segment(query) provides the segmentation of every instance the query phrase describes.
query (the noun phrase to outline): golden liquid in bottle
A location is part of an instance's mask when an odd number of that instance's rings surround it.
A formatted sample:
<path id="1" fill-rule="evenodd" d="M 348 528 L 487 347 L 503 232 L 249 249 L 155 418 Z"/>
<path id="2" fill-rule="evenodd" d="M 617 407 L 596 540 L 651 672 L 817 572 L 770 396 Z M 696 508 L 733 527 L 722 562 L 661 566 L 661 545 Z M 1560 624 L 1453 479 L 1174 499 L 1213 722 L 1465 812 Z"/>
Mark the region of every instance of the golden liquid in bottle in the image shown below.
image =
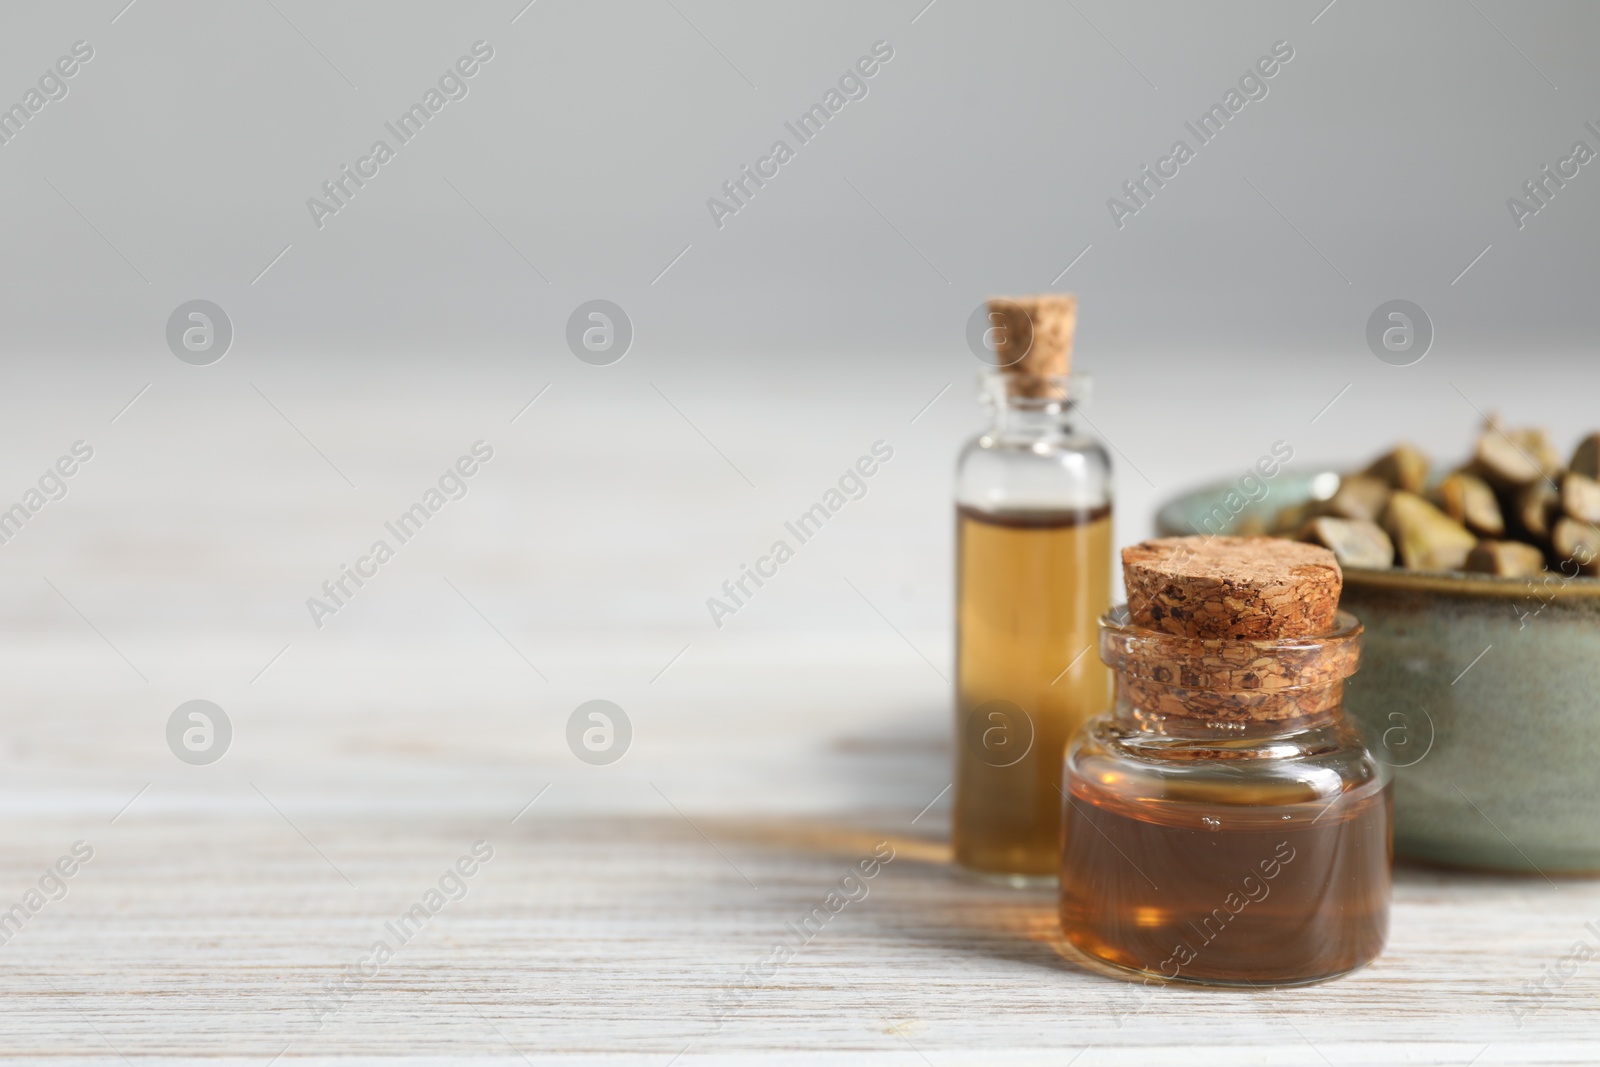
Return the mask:
<path id="1" fill-rule="evenodd" d="M 983 511 L 958 506 L 957 561 L 957 726 L 955 791 L 952 835 L 956 862 L 975 871 L 1012 876 L 1052 876 L 1059 870 L 1063 756 L 1068 741 L 1083 722 L 1109 708 L 1112 676 L 1096 654 L 1099 618 L 1110 606 L 1112 522 L 1109 509 Z"/>

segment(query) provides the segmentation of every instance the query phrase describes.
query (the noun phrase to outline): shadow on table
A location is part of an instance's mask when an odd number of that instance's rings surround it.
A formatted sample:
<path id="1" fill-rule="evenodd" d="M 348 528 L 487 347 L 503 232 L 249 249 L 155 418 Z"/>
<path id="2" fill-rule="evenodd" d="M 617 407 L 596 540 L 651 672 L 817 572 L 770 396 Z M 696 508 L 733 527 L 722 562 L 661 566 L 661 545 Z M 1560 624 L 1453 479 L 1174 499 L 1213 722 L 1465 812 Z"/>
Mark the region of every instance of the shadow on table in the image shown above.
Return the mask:
<path id="1" fill-rule="evenodd" d="M 877 936 L 892 935 L 941 952 L 1006 960 L 1056 970 L 1083 971 L 1068 959 L 1056 915 L 1055 887 L 1014 888 L 972 878 L 952 866 L 950 846 L 939 829 L 927 835 L 909 835 L 886 827 L 904 825 L 899 813 L 891 817 L 850 822 L 799 818 L 718 821 L 713 834 L 719 841 L 736 843 L 742 850 L 775 852 L 812 861 L 836 861 L 842 872 L 892 847 L 893 859 L 884 865 L 867 899 L 881 902 L 870 910 Z"/>
<path id="2" fill-rule="evenodd" d="M 864 816 L 859 822 L 799 817 L 719 821 L 714 836 L 750 851 L 782 854 L 814 862 L 836 862 L 842 872 L 890 847 L 894 856 L 872 885 L 870 913 L 875 938 L 896 938 L 943 955 L 1003 960 L 1051 972 L 1111 980 L 1107 987 L 1140 982 L 1077 951 L 1061 936 L 1055 886 L 1017 888 L 982 880 L 954 868 L 942 828 L 912 836 L 891 828 L 904 826 L 904 815 Z M 1401 860 L 1393 869 L 1396 888 L 1414 891 L 1444 886 L 1498 896 L 1511 886 L 1526 886 L 1529 880 L 1520 876 L 1429 867 Z"/>

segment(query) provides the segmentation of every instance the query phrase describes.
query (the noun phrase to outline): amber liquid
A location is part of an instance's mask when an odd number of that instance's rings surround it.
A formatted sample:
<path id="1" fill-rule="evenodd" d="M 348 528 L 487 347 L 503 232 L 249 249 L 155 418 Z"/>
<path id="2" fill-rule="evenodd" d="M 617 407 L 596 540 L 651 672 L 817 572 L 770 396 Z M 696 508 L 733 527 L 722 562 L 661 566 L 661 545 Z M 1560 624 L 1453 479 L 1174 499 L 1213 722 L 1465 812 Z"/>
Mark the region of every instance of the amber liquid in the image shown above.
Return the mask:
<path id="1" fill-rule="evenodd" d="M 960 506 L 958 510 L 957 613 L 957 725 L 953 841 L 956 863 L 978 871 L 1013 876 L 1054 876 L 1059 862 L 1062 766 L 1066 744 L 1080 724 L 1110 706 L 1110 673 L 1095 653 L 1098 618 L 1110 608 L 1111 520 L 1109 507 L 1082 510 L 986 512 Z"/>
<path id="2" fill-rule="evenodd" d="M 1349 791 L 1334 802 L 1250 805 L 1211 803 L 1197 797 L 1156 812 L 1152 801 L 1113 795 L 1090 781 L 1073 780 L 1063 831 L 1061 911 L 1064 934 L 1078 949 L 1117 966 L 1170 979 L 1217 984 L 1291 984 L 1314 981 L 1344 973 L 1377 957 L 1386 939 L 1390 889 L 1390 789 L 1374 781 Z"/>

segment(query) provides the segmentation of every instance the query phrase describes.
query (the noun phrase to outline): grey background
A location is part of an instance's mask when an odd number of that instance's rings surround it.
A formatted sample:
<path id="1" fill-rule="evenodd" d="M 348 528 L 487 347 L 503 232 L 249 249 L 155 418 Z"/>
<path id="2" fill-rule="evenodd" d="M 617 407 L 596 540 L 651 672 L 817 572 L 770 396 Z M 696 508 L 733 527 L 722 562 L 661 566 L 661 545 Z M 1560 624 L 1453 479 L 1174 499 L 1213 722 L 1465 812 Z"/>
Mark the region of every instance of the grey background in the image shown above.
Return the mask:
<path id="1" fill-rule="evenodd" d="M 1312 23 L 1326 2 L 1193 4 L 891 3 L 732 4 L 692 0 L 586 3 L 523 0 L 462 4 L 136 1 L 109 2 L 10 6 L 0 44 L 1 98 L 17 97 L 73 40 L 89 39 L 97 57 L 0 157 L 4 197 L 6 337 L 14 352 L 157 354 L 150 318 L 198 294 L 227 306 L 257 356 L 315 349 L 328 357 L 506 353 L 559 356 L 560 325 L 575 304 L 598 294 L 629 307 L 652 354 L 779 370 L 778 355 L 816 360 L 957 357 L 964 315 L 987 293 L 1041 290 L 1088 244 L 1094 247 L 1060 284 L 1082 294 L 1084 354 L 1348 352 L 1369 309 L 1397 295 L 1429 307 L 1455 354 L 1512 344 L 1538 351 L 1568 351 L 1590 336 L 1596 311 L 1585 295 L 1597 206 L 1586 172 L 1520 233 L 1503 203 L 1600 117 L 1592 49 L 1600 18 L 1591 4 L 1444 0 L 1396 5 L 1340 0 Z M 458 100 L 319 233 L 304 203 L 480 37 L 497 52 Z M 738 216 L 717 231 L 704 203 L 879 38 L 895 47 L 895 60 Z M 1104 204 L 1280 38 L 1296 57 L 1150 206 L 1118 232 Z M 147 286 L 46 184 L 48 179 L 150 280 Z M 447 183 L 448 179 L 550 280 L 546 284 Z M 1455 288 L 1449 282 L 1491 241 L 1497 247 Z M 256 286 L 249 283 L 286 244 L 293 248 Z M 691 250 L 657 285 L 649 283 L 688 244 Z M 1301 238 L 1246 182 L 1248 178 L 1306 237 Z"/>
<path id="2" fill-rule="evenodd" d="M 1281 439 L 1303 464 L 1362 459 L 1407 436 L 1447 461 L 1466 450 L 1482 411 L 1549 425 L 1563 449 L 1594 426 L 1597 167 L 1591 164 L 1519 233 L 1504 202 L 1600 119 L 1593 4 L 1470 2 L 1153 4 L 718 2 L 363 3 L 114 1 L 8 7 L 0 19 L 0 100 L 12 101 L 79 38 L 97 55 L 0 155 L 5 391 L 0 396 L 0 499 L 15 500 L 78 437 L 98 456 L 0 556 L 12 622 L 40 633 L 82 633 L 82 672 L 159 724 L 182 699 L 215 698 L 249 731 L 249 681 L 281 647 L 275 699 L 360 693 L 348 656 L 402 630 L 495 665 L 468 676 L 399 654 L 425 701 L 529 693 L 557 750 L 568 713 L 586 698 L 617 699 L 648 737 L 647 685 L 681 648 L 679 700 L 723 700 L 715 667 L 781 649 L 755 706 L 833 651 L 896 664 L 890 679 L 930 734 L 942 732 L 949 653 L 950 466 L 961 441 L 981 425 L 963 326 L 984 295 L 1067 288 L 1080 294 L 1079 366 L 1095 375 L 1093 426 L 1116 448 L 1119 541 L 1143 537 L 1156 502 L 1203 479 L 1239 476 Z M 304 601 L 480 437 L 498 449 L 471 489 L 324 630 L 311 628 Z M 896 460 L 745 611 L 715 630 L 704 604 L 880 437 L 896 447 Z M 896 55 L 810 145 L 719 231 L 704 204 L 879 39 Z M 480 38 L 496 57 L 321 231 L 305 203 Z M 1105 203 L 1281 39 L 1296 56 L 1144 210 L 1117 230 Z M 1369 313 L 1395 297 L 1417 301 L 1434 320 L 1433 351 L 1409 368 L 1380 363 L 1363 340 Z M 224 306 L 236 329 L 231 352 L 213 367 L 180 364 L 163 338 L 171 310 L 198 297 Z M 565 348 L 567 316 L 597 297 L 627 308 L 636 338 L 621 363 L 589 367 Z M 552 681 L 533 679 L 440 578 L 452 580 Z M 89 619 L 162 691 L 145 690 L 85 627 Z"/>

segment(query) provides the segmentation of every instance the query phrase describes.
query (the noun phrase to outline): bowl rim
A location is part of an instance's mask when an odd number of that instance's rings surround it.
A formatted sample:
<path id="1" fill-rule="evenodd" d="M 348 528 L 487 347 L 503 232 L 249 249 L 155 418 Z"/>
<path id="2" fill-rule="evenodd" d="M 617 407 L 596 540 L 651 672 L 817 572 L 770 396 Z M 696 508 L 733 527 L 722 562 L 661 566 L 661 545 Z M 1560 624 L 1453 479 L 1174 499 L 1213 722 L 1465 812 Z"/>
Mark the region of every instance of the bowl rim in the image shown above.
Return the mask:
<path id="1" fill-rule="evenodd" d="M 1600 599 L 1600 578 L 1579 576 L 1568 577 L 1560 572 L 1547 571 L 1538 577 L 1501 576 L 1454 571 L 1414 571 L 1398 568 L 1382 569 L 1342 567 L 1346 586 L 1364 589 L 1424 592 L 1455 596 L 1474 596 L 1510 599 L 1530 597 L 1545 602 L 1557 599 Z M 1177 522 L 1169 521 L 1171 514 L 1198 498 L 1219 497 L 1237 488 L 1234 480 L 1218 480 L 1169 497 L 1157 508 L 1154 519 L 1157 536 L 1193 536 L 1196 531 L 1180 529 Z M 1332 468 L 1319 467 L 1308 471 L 1294 471 L 1295 476 L 1309 481 L 1326 474 L 1341 474 Z"/>
<path id="2" fill-rule="evenodd" d="M 1344 567 L 1345 586 L 1369 589 L 1427 592 L 1458 596 L 1481 596 L 1508 599 L 1530 598 L 1546 602 L 1557 599 L 1591 599 L 1600 597 L 1600 579 L 1579 576 L 1570 578 L 1558 572 L 1544 571 L 1541 577 L 1514 577 L 1450 571 L 1438 572 L 1410 571 L 1398 568 L 1387 570 Z"/>

